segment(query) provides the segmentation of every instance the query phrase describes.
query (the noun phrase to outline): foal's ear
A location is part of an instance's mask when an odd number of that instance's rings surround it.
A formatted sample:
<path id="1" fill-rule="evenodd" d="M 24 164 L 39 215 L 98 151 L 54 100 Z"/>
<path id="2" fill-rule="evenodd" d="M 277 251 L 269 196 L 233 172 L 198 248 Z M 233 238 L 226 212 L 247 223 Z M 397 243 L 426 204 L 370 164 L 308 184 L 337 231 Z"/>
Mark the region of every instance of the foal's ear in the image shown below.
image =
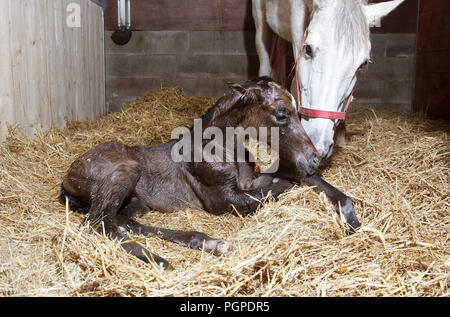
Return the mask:
<path id="1" fill-rule="evenodd" d="M 262 97 L 262 93 L 261 88 L 257 86 L 245 87 L 244 87 L 240 84 L 235 83 L 232 83 L 228 84 L 229 88 L 240 93 L 242 100 L 250 101 L 251 100 L 255 101 L 259 101 L 263 99 Z"/>
<path id="2" fill-rule="evenodd" d="M 228 87 L 231 89 L 240 93 L 243 94 L 245 93 L 246 89 L 241 85 L 237 83 L 228 83 Z"/>

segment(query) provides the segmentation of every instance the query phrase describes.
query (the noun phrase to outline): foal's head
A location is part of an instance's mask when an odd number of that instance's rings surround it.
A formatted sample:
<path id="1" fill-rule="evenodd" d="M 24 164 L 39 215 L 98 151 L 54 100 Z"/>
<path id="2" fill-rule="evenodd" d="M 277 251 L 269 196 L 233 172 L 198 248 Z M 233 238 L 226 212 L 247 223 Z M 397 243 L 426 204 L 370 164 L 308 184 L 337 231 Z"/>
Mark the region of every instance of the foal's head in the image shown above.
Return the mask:
<path id="1" fill-rule="evenodd" d="M 291 94 L 280 85 L 268 77 L 261 77 L 254 80 L 246 82 L 242 84 L 234 84 L 230 85 L 232 92 L 228 98 L 224 97 L 228 102 L 233 104 L 225 107 L 227 111 L 218 116 L 216 124 L 220 121 L 227 126 L 240 127 L 245 129 L 252 128 L 258 132 L 258 138 L 260 138 L 260 131 L 267 131 L 267 142 L 273 149 L 278 150 L 280 166 L 292 172 L 292 176 L 301 177 L 314 173 L 320 161 L 317 151 L 302 126 L 297 112 L 295 100 Z M 272 137 L 274 132 L 279 137 Z M 272 144 L 275 142 L 279 144 Z"/>

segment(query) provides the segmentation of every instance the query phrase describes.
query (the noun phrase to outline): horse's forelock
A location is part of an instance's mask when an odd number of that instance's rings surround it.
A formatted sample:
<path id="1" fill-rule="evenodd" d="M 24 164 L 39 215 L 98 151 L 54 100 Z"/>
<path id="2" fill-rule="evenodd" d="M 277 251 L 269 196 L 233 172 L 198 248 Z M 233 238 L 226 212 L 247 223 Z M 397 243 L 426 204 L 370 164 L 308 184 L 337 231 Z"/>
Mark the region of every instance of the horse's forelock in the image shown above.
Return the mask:
<path id="1" fill-rule="evenodd" d="M 313 0 L 313 4 L 314 8 L 322 8 L 326 6 L 329 6 L 341 3 L 347 1 L 345 0 Z M 369 2 L 369 0 L 349 0 L 358 2 L 362 5 L 367 5 Z"/>
<path id="2" fill-rule="evenodd" d="M 333 21 L 336 41 L 346 45 L 354 50 L 358 50 L 364 47 L 369 42 L 370 36 L 370 31 L 366 16 L 363 8 L 368 2 L 368 0 L 314 0 L 315 7 L 312 13 L 312 17 L 316 11 L 331 5 L 336 8 L 336 14 Z"/>

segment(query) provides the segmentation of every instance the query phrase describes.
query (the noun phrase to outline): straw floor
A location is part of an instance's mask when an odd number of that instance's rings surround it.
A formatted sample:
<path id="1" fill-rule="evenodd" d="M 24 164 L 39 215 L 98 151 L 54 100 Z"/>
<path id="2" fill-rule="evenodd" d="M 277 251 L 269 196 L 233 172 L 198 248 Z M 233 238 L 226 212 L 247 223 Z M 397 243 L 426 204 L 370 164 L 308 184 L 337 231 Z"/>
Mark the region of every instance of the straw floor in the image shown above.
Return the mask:
<path id="1" fill-rule="evenodd" d="M 281 196 L 278 201 L 268 198 L 264 206 L 254 214 L 244 218 L 232 215 L 212 216 L 203 211 L 188 210 L 168 215 L 152 212 L 139 219 L 145 223 L 175 229 L 202 231 L 214 237 L 228 240 L 232 244 L 229 252 L 220 258 L 151 237 L 133 236 L 137 241 L 170 261 L 175 268 L 173 272 L 162 272 L 156 267 L 143 263 L 129 255 L 121 248 L 118 241 L 111 241 L 81 225 L 82 216 L 68 211 L 57 200 L 61 180 L 71 162 L 91 147 L 105 141 L 116 140 L 131 144 L 154 144 L 167 141 L 174 126 L 188 125 L 215 101 L 210 98 L 195 98 L 175 89 L 164 89 L 149 93 L 123 110 L 88 123 L 72 123 L 64 131 L 53 130 L 38 135 L 32 140 L 21 136 L 12 128 L 6 142 L 0 145 L 0 296 L 313 296 L 450 296 L 450 150 L 448 122 L 426 120 L 415 116 L 354 105 L 348 115 L 346 147 L 337 149 L 329 166 L 322 170 L 323 178 L 345 192 L 353 199 L 357 214 L 363 225 L 356 234 L 346 237 L 342 226 L 332 207 L 323 196 L 316 195 L 310 188 L 298 186 Z"/>

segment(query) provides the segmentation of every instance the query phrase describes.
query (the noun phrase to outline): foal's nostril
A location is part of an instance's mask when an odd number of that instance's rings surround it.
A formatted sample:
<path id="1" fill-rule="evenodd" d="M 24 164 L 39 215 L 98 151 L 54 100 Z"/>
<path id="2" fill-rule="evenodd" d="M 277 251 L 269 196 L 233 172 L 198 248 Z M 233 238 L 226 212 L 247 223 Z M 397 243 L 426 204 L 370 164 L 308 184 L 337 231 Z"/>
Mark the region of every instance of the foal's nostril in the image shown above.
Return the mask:
<path id="1" fill-rule="evenodd" d="M 320 162 L 320 157 L 318 156 L 314 153 L 312 155 L 311 161 L 311 165 L 313 168 L 317 168 L 319 166 Z"/>

